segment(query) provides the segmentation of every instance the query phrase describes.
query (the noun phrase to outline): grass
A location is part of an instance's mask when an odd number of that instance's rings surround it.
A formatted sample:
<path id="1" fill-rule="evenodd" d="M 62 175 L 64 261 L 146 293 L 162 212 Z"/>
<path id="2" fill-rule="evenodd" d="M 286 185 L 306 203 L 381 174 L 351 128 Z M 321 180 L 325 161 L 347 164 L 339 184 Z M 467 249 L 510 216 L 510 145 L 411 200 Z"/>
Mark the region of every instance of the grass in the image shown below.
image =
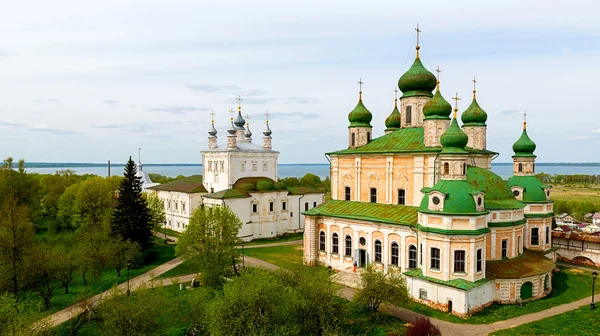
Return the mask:
<path id="1" fill-rule="evenodd" d="M 574 335 L 598 335 L 600 328 L 600 313 L 598 309 L 592 311 L 589 306 L 583 306 L 578 309 L 537 321 L 525 324 L 514 328 L 498 331 L 491 334 L 492 335 L 508 336 L 519 335 Z"/>
<path id="2" fill-rule="evenodd" d="M 83 299 L 84 295 L 91 296 L 102 292 L 109 289 L 115 285 L 127 281 L 127 270 L 121 270 L 121 276 L 117 277 L 115 269 L 106 269 L 102 274 L 95 278 L 90 275 L 87 276 L 88 281 L 88 285 L 84 287 L 81 273 L 74 278 L 69 287 L 69 294 L 64 294 L 64 288 L 57 288 L 52 299 L 52 308 L 44 313 L 48 315 L 63 309 Z M 155 239 L 155 246 L 147 252 L 155 255 L 156 257 L 146 263 L 143 267 L 130 269 L 129 274 L 130 278 L 140 275 L 174 258 L 175 256 L 174 249 L 174 245 L 164 245 L 161 240 Z M 39 300 L 40 304 L 44 304 L 42 300 L 36 293 L 28 292 L 24 296 L 29 299 Z"/>
<path id="3" fill-rule="evenodd" d="M 590 272 L 583 271 L 571 268 L 559 267 L 562 271 L 554 275 L 552 280 L 553 286 L 553 291 L 546 297 L 542 299 L 523 304 L 524 306 L 495 304 L 474 315 L 467 319 L 463 319 L 431 308 L 425 305 L 414 302 L 408 308 L 413 311 L 432 317 L 443 320 L 456 323 L 481 324 L 487 324 L 545 310 L 552 307 L 582 299 L 591 295 L 592 278 Z M 595 293 L 600 293 L 600 286 L 596 286 Z"/>
<path id="4" fill-rule="evenodd" d="M 198 270 L 197 266 L 193 264 L 192 260 L 186 260 L 177 266 L 155 278 L 158 279 L 162 279 L 180 276 L 184 275 L 193 274 L 198 272 Z"/>
<path id="5" fill-rule="evenodd" d="M 246 249 L 244 252 L 246 256 L 260 259 L 286 269 L 292 269 L 302 265 L 303 251 L 302 245 L 283 245 L 285 246 L 280 246 Z"/>
<path id="6" fill-rule="evenodd" d="M 292 241 L 303 240 L 303 233 L 301 232 L 299 233 L 286 233 L 280 236 L 271 238 L 266 238 L 253 240 L 250 242 L 245 243 L 246 246 L 258 245 L 267 244 L 278 243 Z"/>
<path id="7" fill-rule="evenodd" d="M 181 234 L 181 232 L 175 231 L 170 229 L 166 229 L 166 232 L 168 236 L 179 237 Z M 162 229 L 156 231 L 156 234 L 159 236 L 164 238 L 165 229 L 164 228 L 160 228 Z"/>
<path id="8" fill-rule="evenodd" d="M 552 186 L 552 190 L 551 195 L 553 200 L 569 201 L 586 202 L 590 202 L 600 206 L 600 184 L 564 184 L 550 183 Z"/>

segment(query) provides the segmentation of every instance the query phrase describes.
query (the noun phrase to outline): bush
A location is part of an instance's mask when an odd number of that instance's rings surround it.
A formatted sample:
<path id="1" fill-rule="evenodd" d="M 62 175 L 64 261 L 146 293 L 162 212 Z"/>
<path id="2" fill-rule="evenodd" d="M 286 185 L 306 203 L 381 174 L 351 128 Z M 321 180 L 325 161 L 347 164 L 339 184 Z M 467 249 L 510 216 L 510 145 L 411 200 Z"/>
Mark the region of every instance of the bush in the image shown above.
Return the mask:
<path id="1" fill-rule="evenodd" d="M 271 190 L 275 190 L 275 187 L 272 181 L 268 181 L 264 180 L 266 181 L 259 181 L 258 180 L 256 189 L 260 191 Z"/>
<path id="2" fill-rule="evenodd" d="M 441 335 L 440 330 L 434 325 L 430 322 L 429 318 L 425 317 L 421 317 L 416 320 L 415 323 L 408 327 L 404 335 L 407 336 L 434 336 Z"/>

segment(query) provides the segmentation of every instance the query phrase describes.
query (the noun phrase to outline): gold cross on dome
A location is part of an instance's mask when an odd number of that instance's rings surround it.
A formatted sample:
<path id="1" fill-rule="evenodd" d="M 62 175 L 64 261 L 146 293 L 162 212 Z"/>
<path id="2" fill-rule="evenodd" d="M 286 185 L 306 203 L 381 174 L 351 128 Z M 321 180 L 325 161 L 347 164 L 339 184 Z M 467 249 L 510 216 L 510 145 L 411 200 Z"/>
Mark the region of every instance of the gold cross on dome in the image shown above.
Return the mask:
<path id="1" fill-rule="evenodd" d="M 238 96 L 236 99 L 238 102 L 238 111 L 241 111 L 241 102 L 244 100 L 240 97 L 242 96 Z"/>
<path id="2" fill-rule="evenodd" d="M 229 111 L 231 120 L 233 120 L 234 110 L 232 107 Z"/>
<path id="3" fill-rule="evenodd" d="M 476 88 L 476 84 L 477 82 L 475 76 L 472 81 L 474 83 L 474 87 L 473 89 L 475 92 Z"/>
<path id="4" fill-rule="evenodd" d="M 269 119 L 270 113 L 267 111 L 265 113 L 267 123 L 268 121 L 268 117 Z"/>
<path id="5" fill-rule="evenodd" d="M 216 112 L 212 111 L 209 113 L 211 115 L 211 119 L 214 124 L 214 119 L 215 113 Z"/>
<path id="6" fill-rule="evenodd" d="M 361 77 L 357 83 L 359 84 L 359 92 L 362 92 L 362 85 L 365 83 L 361 80 L 363 79 Z"/>
<path id="7" fill-rule="evenodd" d="M 438 64 L 437 69 L 434 70 L 437 72 L 437 80 L 439 83 L 440 79 L 440 75 L 441 71 L 439 67 L 439 66 Z"/>
<path id="8" fill-rule="evenodd" d="M 417 44 L 416 42 L 417 47 L 419 47 L 419 37 L 421 32 L 423 32 L 419 29 L 419 25 L 417 22 L 417 27 L 415 28 L 417 40 Z"/>
<path id="9" fill-rule="evenodd" d="M 246 119 L 246 125 L 249 125 L 249 121 L 250 117 L 248 113 L 247 113 L 245 117 Z"/>
<path id="10" fill-rule="evenodd" d="M 524 126 L 524 129 L 526 129 L 526 125 L 527 123 L 526 118 L 527 114 L 525 109 L 524 112 L 524 124 L 523 122 Z"/>
<path id="11" fill-rule="evenodd" d="M 399 92 L 397 88 L 394 88 L 395 96 L 395 100 L 397 100 L 397 93 Z"/>
<path id="12" fill-rule="evenodd" d="M 457 92 L 456 95 L 456 96 L 451 99 L 454 99 L 455 101 L 454 117 L 455 119 L 457 114 L 458 108 L 458 101 L 462 99 L 460 98 L 459 97 Z"/>

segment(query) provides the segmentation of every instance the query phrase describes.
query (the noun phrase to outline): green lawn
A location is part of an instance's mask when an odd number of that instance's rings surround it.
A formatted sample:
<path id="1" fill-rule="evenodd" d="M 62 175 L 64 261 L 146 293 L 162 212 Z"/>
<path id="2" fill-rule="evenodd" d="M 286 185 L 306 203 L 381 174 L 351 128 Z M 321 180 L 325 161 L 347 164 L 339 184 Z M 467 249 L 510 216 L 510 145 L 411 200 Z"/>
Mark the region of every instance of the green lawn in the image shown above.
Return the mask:
<path id="1" fill-rule="evenodd" d="M 287 233 L 277 237 L 269 238 L 257 239 L 250 242 L 245 243 L 246 246 L 277 243 L 291 241 L 303 240 L 303 233 L 301 232 L 299 233 Z"/>
<path id="2" fill-rule="evenodd" d="M 83 280 L 80 274 L 76 275 L 69 287 L 69 294 L 64 294 L 64 288 L 57 288 L 52 299 L 52 305 L 51 309 L 45 312 L 47 315 L 63 309 L 83 299 L 83 295 L 87 293 L 89 296 L 94 295 L 109 289 L 115 285 L 127 281 L 127 270 L 121 270 L 121 276 L 117 277 L 115 269 L 107 269 L 99 277 L 95 278 L 90 275 L 87 276 L 88 284 L 87 288 L 83 284 Z M 174 258 L 175 256 L 174 249 L 174 245 L 164 245 L 161 240 L 155 239 L 155 244 L 154 248 L 147 252 L 157 256 L 151 260 L 149 260 L 147 264 L 140 268 L 130 269 L 129 276 L 131 278 L 144 273 Z M 44 304 L 42 300 L 37 294 L 29 292 L 25 294 L 25 297 L 30 299 L 39 300 L 40 304 Z"/>
<path id="3" fill-rule="evenodd" d="M 259 248 L 245 249 L 244 252 L 246 256 L 260 259 L 286 269 L 291 269 L 302 265 L 303 251 L 303 245 L 285 245 L 283 246 L 279 246 Z"/>
<path id="4" fill-rule="evenodd" d="M 184 275 L 193 274 L 198 272 L 197 266 L 193 264 L 191 260 L 186 260 L 179 265 L 164 273 L 157 277 L 155 278 L 158 279 L 162 279 L 180 276 Z"/>
<path id="5" fill-rule="evenodd" d="M 510 336 L 517 335 L 572 335 L 598 335 L 600 330 L 600 309 L 592 310 L 587 305 L 571 311 L 541 320 L 525 324 L 514 328 L 498 331 L 491 334 L 492 335 Z"/>
<path id="6" fill-rule="evenodd" d="M 169 229 L 166 229 L 166 232 L 168 236 L 178 237 L 182 234 L 180 232 Z M 158 236 L 164 238 L 165 229 L 163 228 L 160 229 L 155 231 Z"/>
<path id="7" fill-rule="evenodd" d="M 495 304 L 489 307 L 467 319 L 463 319 L 431 308 L 422 304 L 415 303 L 411 303 L 410 310 L 439 319 L 457 323 L 482 324 L 486 324 L 504 320 L 531 313 L 539 312 L 548 308 L 575 301 L 586 297 L 591 296 L 591 287 L 592 279 L 591 274 L 592 273 L 560 266 L 561 272 L 554 275 L 552 280 L 553 284 L 553 291 L 545 298 L 527 303 L 522 306 L 512 305 L 505 305 Z M 596 286 L 595 292 L 600 293 L 600 286 Z"/>

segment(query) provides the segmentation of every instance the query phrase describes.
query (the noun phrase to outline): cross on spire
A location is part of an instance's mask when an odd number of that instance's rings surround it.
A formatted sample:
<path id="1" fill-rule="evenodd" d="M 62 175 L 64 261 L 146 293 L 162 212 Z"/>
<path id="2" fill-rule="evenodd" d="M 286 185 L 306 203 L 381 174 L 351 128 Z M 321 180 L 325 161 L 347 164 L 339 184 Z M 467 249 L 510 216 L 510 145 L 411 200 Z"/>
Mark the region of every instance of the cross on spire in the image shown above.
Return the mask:
<path id="1" fill-rule="evenodd" d="M 524 111 L 524 119 L 523 126 L 524 124 L 523 128 L 525 131 L 527 122 L 526 119 L 527 114 L 525 109 Z"/>
<path id="2" fill-rule="evenodd" d="M 229 111 L 230 115 L 230 119 L 233 120 L 234 110 L 232 107 Z"/>
<path id="3" fill-rule="evenodd" d="M 140 146 L 138 149 L 138 163 L 141 163 L 141 152 L 142 148 Z"/>
<path id="4" fill-rule="evenodd" d="M 250 117 L 248 113 L 247 113 L 245 117 L 246 119 L 246 125 L 249 125 L 249 121 Z"/>
<path id="5" fill-rule="evenodd" d="M 266 120 L 267 125 L 268 124 L 269 118 L 270 113 L 267 111 L 265 112 Z"/>
<path id="6" fill-rule="evenodd" d="M 359 97 L 361 101 L 362 99 L 362 85 L 365 83 L 361 80 L 363 79 L 361 77 L 357 83 L 359 84 Z"/>
<path id="7" fill-rule="evenodd" d="M 476 85 L 477 81 L 475 77 L 475 75 L 472 81 L 473 83 L 473 99 L 477 98 L 476 97 Z"/>
<path id="8" fill-rule="evenodd" d="M 455 100 L 454 119 L 455 118 L 457 117 L 458 105 L 458 101 L 462 99 L 460 97 L 459 99 L 458 93 L 457 91 L 455 98 L 454 96 L 452 99 Z"/>
<path id="9" fill-rule="evenodd" d="M 211 120 L 214 125 L 214 118 L 215 114 L 214 110 L 209 113 L 211 116 Z"/>
<path id="10" fill-rule="evenodd" d="M 238 111 L 241 111 L 241 102 L 244 100 L 240 97 L 242 96 L 238 96 L 236 99 L 238 102 Z"/>
<path id="11" fill-rule="evenodd" d="M 415 28 L 416 34 L 416 57 L 419 58 L 419 51 L 420 47 L 419 40 L 421 31 L 422 32 L 419 28 L 419 24 L 417 22 L 417 27 Z"/>
<path id="12" fill-rule="evenodd" d="M 440 71 L 439 65 L 438 65 L 435 71 L 437 72 L 436 90 L 437 91 L 439 91 L 440 77 L 441 69 Z"/>
<path id="13" fill-rule="evenodd" d="M 395 96 L 394 101 L 395 103 L 395 107 L 397 107 L 397 103 L 398 99 L 397 96 L 398 90 L 395 86 L 394 90 Z"/>

